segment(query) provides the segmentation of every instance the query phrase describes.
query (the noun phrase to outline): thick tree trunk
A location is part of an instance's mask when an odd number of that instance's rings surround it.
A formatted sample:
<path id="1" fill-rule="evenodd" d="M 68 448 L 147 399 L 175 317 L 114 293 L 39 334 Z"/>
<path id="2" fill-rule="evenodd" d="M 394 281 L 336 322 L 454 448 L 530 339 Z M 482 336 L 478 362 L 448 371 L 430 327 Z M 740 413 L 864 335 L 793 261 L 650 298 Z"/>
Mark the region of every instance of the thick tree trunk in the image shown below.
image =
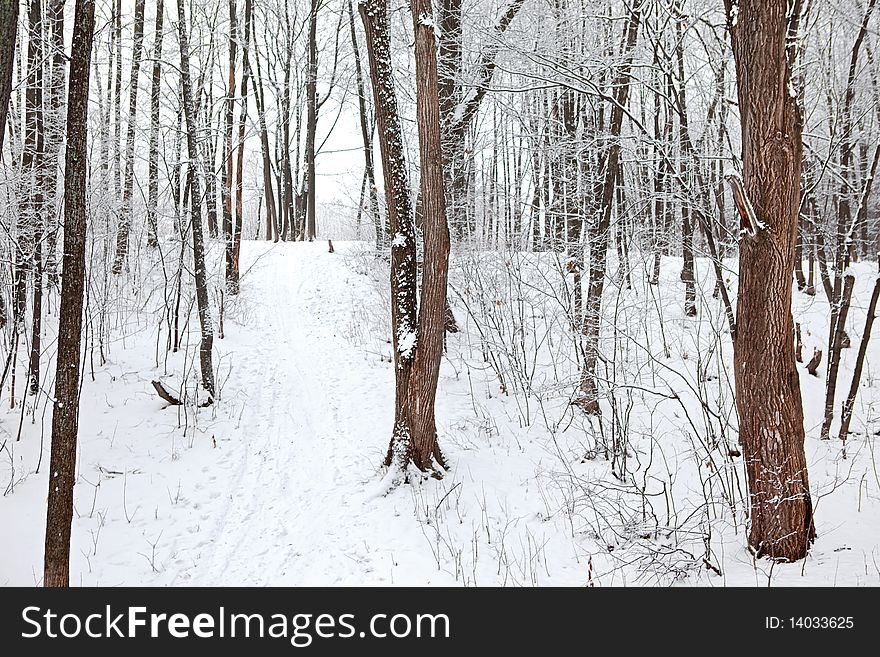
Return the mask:
<path id="1" fill-rule="evenodd" d="M 181 63 L 181 81 L 183 101 L 183 110 L 186 121 L 186 137 L 190 168 L 190 184 L 191 219 L 193 246 L 193 263 L 197 303 L 201 334 L 201 340 L 199 353 L 201 372 L 202 386 L 207 395 L 204 405 L 212 403 L 215 395 L 215 384 L 212 361 L 213 329 L 210 307 L 201 215 L 200 175 L 202 175 L 197 137 L 199 133 L 194 105 L 189 62 L 189 48 L 183 0 L 177 0 L 178 23 Z"/>
<path id="2" fill-rule="evenodd" d="M 424 248 L 416 353 L 410 383 L 410 396 L 411 461 L 421 470 L 434 470 L 444 463 L 437 441 L 434 407 L 446 324 L 446 302 L 450 240 L 447 222 L 438 89 L 436 38 L 431 0 L 411 0 L 415 42 L 417 118 L 421 169 L 420 190 L 422 205 Z"/>
<path id="3" fill-rule="evenodd" d="M 395 369 L 395 416 L 390 445 L 386 458 L 386 465 L 404 467 L 410 458 L 411 442 L 408 387 L 415 353 L 417 329 L 417 275 L 415 231 L 406 162 L 391 63 L 390 33 L 387 14 L 387 0 L 364 0 L 358 5 L 365 31 L 368 57 L 377 122 L 389 224 L 393 238 L 391 244 L 391 303 L 392 341 Z"/>
<path id="4" fill-rule="evenodd" d="M 801 196 L 802 144 L 802 121 L 795 98 L 791 94 L 791 70 L 786 56 L 787 0 L 738 0 L 738 18 L 731 29 L 738 84 L 745 192 L 760 221 L 767 227 L 743 238 L 740 247 L 739 282 L 734 363 L 740 439 L 747 471 L 751 509 L 749 545 L 757 555 L 793 561 L 804 557 L 815 534 L 806 464 L 801 394 L 794 353 L 791 305 L 795 242 Z M 725 0 L 730 17 L 731 0 Z"/>
<path id="5" fill-rule="evenodd" d="M 46 523 L 44 567 L 44 587 L 66 587 L 69 583 L 69 558 L 78 428 L 82 315 L 84 298 L 87 213 L 87 121 L 89 78 L 94 22 L 95 0 L 76 0 L 67 111 L 67 138 L 65 171 L 63 277 L 59 323 L 54 409 L 52 420 L 52 437 Z"/>

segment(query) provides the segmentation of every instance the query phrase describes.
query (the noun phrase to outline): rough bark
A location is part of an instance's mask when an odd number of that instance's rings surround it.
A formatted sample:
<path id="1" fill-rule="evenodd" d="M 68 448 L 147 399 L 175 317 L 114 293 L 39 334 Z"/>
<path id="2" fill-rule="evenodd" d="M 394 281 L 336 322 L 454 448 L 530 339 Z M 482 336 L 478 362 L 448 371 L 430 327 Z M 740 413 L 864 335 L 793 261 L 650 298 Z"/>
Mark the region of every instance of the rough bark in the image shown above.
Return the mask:
<path id="1" fill-rule="evenodd" d="M 67 139 L 65 173 L 63 279 L 60 308 L 54 408 L 52 422 L 52 437 L 46 523 L 44 563 L 44 587 L 66 587 L 69 583 L 69 558 L 78 428 L 82 316 L 84 296 L 87 211 L 87 121 L 89 76 L 94 24 L 95 0 L 77 0 L 74 19 L 67 112 Z"/>
<path id="2" fill-rule="evenodd" d="M 409 424 L 408 389 L 414 356 L 417 325 L 416 260 L 415 230 L 406 163 L 391 63 L 390 35 L 387 13 L 387 0 L 360 0 L 359 11 L 364 25 L 369 65 L 377 123 L 389 225 L 393 237 L 391 245 L 391 305 L 392 339 L 395 369 L 395 416 L 391 442 L 386 458 L 386 465 L 406 463 L 409 457 L 411 441 Z"/>
<path id="3" fill-rule="evenodd" d="M 432 470 L 444 464 L 437 441 L 434 407 L 445 332 L 448 267 L 450 240 L 446 214 L 437 67 L 437 47 L 431 0 L 411 0 L 415 42 L 417 120 L 421 171 L 420 192 L 422 207 L 424 250 L 416 352 L 410 384 L 410 426 L 412 437 L 411 460 L 421 471 Z"/>
<path id="4" fill-rule="evenodd" d="M 795 96 L 791 95 L 791 70 L 786 54 L 787 0 L 739 0 L 737 21 L 730 27 L 738 84 L 745 193 L 764 228 L 757 227 L 754 235 L 745 235 L 740 246 L 739 281 L 734 364 L 740 438 L 747 472 L 751 510 L 749 544 L 756 555 L 792 561 L 804 558 L 815 535 L 805 453 L 802 400 L 794 355 L 791 303 L 795 243 L 801 195 L 802 145 L 802 122 Z M 730 18 L 731 0 L 725 0 Z"/>

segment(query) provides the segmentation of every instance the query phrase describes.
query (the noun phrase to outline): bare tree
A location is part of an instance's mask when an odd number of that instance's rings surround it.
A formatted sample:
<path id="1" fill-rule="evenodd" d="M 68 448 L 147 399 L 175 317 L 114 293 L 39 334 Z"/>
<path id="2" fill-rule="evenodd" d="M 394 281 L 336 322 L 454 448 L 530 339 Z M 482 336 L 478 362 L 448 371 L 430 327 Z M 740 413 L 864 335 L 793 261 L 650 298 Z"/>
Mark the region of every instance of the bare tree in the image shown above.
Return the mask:
<path id="1" fill-rule="evenodd" d="M 232 270 L 227 272 L 227 291 L 233 295 L 238 294 L 240 288 L 239 277 L 239 268 L 240 250 L 243 228 L 243 183 L 244 161 L 248 99 L 248 86 L 251 72 L 249 56 L 252 18 L 252 0 L 245 0 L 244 42 L 242 48 L 242 55 L 243 69 L 241 81 L 241 104 L 238 131 L 238 146 L 236 166 L 235 197 L 235 218 L 232 254 Z"/>
<path id="2" fill-rule="evenodd" d="M 151 81 L 150 112 L 150 132 L 149 137 L 147 223 L 148 236 L 147 243 L 149 247 L 154 248 L 158 247 L 158 223 L 157 216 L 159 181 L 159 127 L 162 69 L 162 61 L 164 21 L 164 0 L 157 0 L 155 20 L 153 50 L 153 61 Z"/>
<path id="3" fill-rule="evenodd" d="M 191 79 L 189 56 L 189 46 L 183 0 L 177 0 L 179 46 L 181 61 L 181 77 L 183 112 L 186 122 L 186 137 L 191 176 L 189 176 L 193 261 L 197 305 L 201 334 L 201 340 L 199 352 L 202 386 L 207 395 L 206 404 L 212 404 L 215 394 L 215 383 L 212 359 L 214 331 L 210 307 L 201 214 L 201 196 L 199 179 L 201 175 L 201 161 L 197 139 L 200 129 L 197 121 Z"/>
<path id="4" fill-rule="evenodd" d="M 352 0 L 348 0 L 347 5 L 351 42 L 354 55 L 356 89 L 358 97 L 358 105 L 360 125 L 362 134 L 365 163 L 364 182 L 366 186 L 369 200 L 369 212 L 374 224 L 375 230 L 377 251 L 382 251 L 387 245 L 388 231 L 380 211 L 375 178 L 375 169 L 373 159 L 373 144 L 372 140 L 373 122 L 369 111 L 362 71 L 360 51 L 356 34 Z M 363 204 L 363 198 L 357 210 L 360 214 Z"/>
<path id="5" fill-rule="evenodd" d="M 314 240 L 316 236 L 316 139 L 318 103 L 317 92 L 318 59 L 317 46 L 317 25 L 318 13 L 323 5 L 322 0 L 311 0 L 308 33 L 308 59 L 306 83 L 306 107 L 307 111 L 306 126 L 305 156 L 306 174 L 305 188 L 306 202 L 306 224 L 303 239 Z"/>
<path id="6" fill-rule="evenodd" d="M 605 283 L 612 212 L 620 158 L 620 137 L 623 124 L 624 112 L 630 90 L 630 72 L 634 50 L 637 40 L 642 8 L 642 0 L 635 0 L 630 6 L 624 33 L 624 62 L 616 74 L 613 85 L 613 97 L 609 127 L 611 142 L 602 158 L 599 168 L 602 176 L 600 187 L 597 191 L 601 203 L 597 220 L 587 231 L 590 247 L 590 255 L 588 289 L 582 329 L 585 339 L 584 356 L 579 395 L 575 403 L 588 414 L 600 414 L 597 372 L 602 299 Z"/>
<path id="7" fill-rule="evenodd" d="M 434 408 L 446 323 L 446 303 L 450 240 L 447 222 L 440 120 L 437 61 L 437 37 L 431 0 L 411 0 L 415 45 L 417 117 L 421 174 L 420 179 L 424 248 L 416 350 L 410 384 L 410 423 L 411 441 L 407 458 L 424 472 L 445 465 L 437 440 Z M 392 445 L 392 450 L 399 454 L 403 450 Z"/>
<path id="8" fill-rule="evenodd" d="M 67 103 L 67 141 L 65 161 L 63 282 L 61 294 L 54 408 L 52 420 L 52 439 L 46 525 L 44 567 L 44 587 L 66 587 L 69 583 L 69 560 L 79 414 L 81 340 L 85 282 L 87 215 L 87 127 L 88 95 L 95 6 L 94 0 L 77 0 L 74 19 L 69 89 Z"/>
<path id="9" fill-rule="evenodd" d="M 44 172 L 44 110 L 43 106 L 44 26 L 41 0 L 32 0 L 29 5 L 28 20 L 28 36 L 27 81 L 25 99 L 25 132 L 21 158 L 21 172 L 16 250 L 15 287 L 15 323 L 14 350 L 18 346 L 18 337 L 25 331 L 28 277 L 33 276 L 33 307 L 30 357 L 28 370 L 29 392 L 35 395 L 39 388 L 39 370 L 42 310 L 42 247 L 44 223 L 44 199 L 42 183 Z M 15 383 L 15 368 L 12 372 L 12 402 L 14 405 Z"/>
<path id="10" fill-rule="evenodd" d="M 44 189 L 49 196 L 46 220 L 47 230 L 45 267 L 50 288 L 55 288 L 58 282 L 57 267 L 57 243 L 59 227 L 59 210 L 58 197 L 59 193 L 58 174 L 61 169 L 59 159 L 64 133 L 64 102 L 67 61 L 64 44 L 64 0 L 50 0 L 46 10 L 49 24 L 51 54 L 49 80 L 47 87 L 48 99 L 45 124 L 45 158 Z"/>
<path id="11" fill-rule="evenodd" d="M 390 33 L 387 14 L 387 0 L 360 0 L 359 11 L 364 25 L 368 57 L 376 115 L 389 223 L 392 236 L 390 273 L 392 340 L 395 368 L 395 416 L 390 448 L 386 457 L 386 465 L 404 462 L 409 458 L 411 438 L 409 424 L 409 385 L 414 357 L 417 326 L 417 273 L 415 232 L 407 169 L 391 61 Z"/>
<path id="12" fill-rule="evenodd" d="M 757 555 L 794 561 L 804 557 L 815 534 L 804 446 L 803 408 L 794 352 L 791 306 L 795 245 L 801 194 L 802 146 L 802 121 L 792 84 L 790 63 L 786 55 L 789 14 L 788 0 L 726 0 L 738 83 L 745 197 L 749 202 L 742 220 L 747 233 L 740 245 L 737 327 L 734 362 L 740 440 L 747 471 L 751 509 L 749 544 Z M 800 13 L 797 1 L 793 14 Z"/>
<path id="13" fill-rule="evenodd" d="M 222 229 L 225 246 L 225 275 L 228 289 L 235 287 L 234 266 L 234 237 L 236 228 L 234 224 L 234 206 L 233 183 L 234 179 L 233 136 L 235 97 L 237 49 L 238 40 L 237 27 L 237 13 L 236 0 L 229 0 L 228 5 L 229 15 L 228 66 L 227 95 L 225 103 L 225 133 L 224 156 L 225 167 L 221 170 L 221 194 L 223 206 L 222 219 Z"/>
<path id="14" fill-rule="evenodd" d="M 129 107 L 126 136 L 126 149 L 122 206 L 116 244 L 116 252 L 112 269 L 113 274 L 121 274 L 129 250 L 129 240 L 133 210 L 133 198 L 135 147 L 135 130 L 137 118 L 137 104 L 139 85 L 139 75 L 143 44 L 145 0 L 136 0 L 135 4 L 133 48 L 129 87 Z"/>

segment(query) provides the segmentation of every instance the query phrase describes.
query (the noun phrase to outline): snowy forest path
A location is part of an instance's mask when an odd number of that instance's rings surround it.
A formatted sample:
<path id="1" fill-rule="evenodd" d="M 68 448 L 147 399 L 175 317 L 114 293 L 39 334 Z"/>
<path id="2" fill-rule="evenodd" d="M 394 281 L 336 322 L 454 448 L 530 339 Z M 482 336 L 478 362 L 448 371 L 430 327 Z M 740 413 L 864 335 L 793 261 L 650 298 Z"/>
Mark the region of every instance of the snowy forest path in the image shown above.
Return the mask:
<path id="1" fill-rule="evenodd" d="M 227 332 L 245 329 L 253 338 L 233 351 L 233 384 L 248 395 L 235 438 L 245 445 L 228 458 L 237 460 L 223 497 L 227 509 L 218 511 L 214 532 L 184 575 L 190 584 L 263 585 L 326 585 L 369 574 L 374 551 L 369 547 L 367 520 L 371 510 L 358 492 L 376 478 L 376 464 L 381 461 L 380 448 L 384 424 L 374 411 L 362 415 L 357 412 L 370 394 L 381 394 L 377 381 L 350 379 L 350 360 L 364 356 L 338 334 L 340 324 L 351 319 L 352 293 L 346 283 L 353 276 L 341 255 L 329 254 L 325 243 L 271 244 L 252 242 L 242 245 L 243 283 L 241 302 L 248 305 L 243 327 L 229 326 Z"/>

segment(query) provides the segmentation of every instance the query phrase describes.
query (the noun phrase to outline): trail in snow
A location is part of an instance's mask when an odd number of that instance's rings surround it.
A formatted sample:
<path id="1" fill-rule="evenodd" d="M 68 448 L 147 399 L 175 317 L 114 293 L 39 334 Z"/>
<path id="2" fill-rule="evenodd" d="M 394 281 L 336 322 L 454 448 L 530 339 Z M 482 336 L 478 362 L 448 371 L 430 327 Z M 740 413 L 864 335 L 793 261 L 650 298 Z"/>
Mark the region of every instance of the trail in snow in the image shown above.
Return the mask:
<path id="1" fill-rule="evenodd" d="M 351 316 L 352 297 L 344 282 L 353 275 L 339 255 L 329 254 L 325 244 L 279 244 L 245 243 L 242 252 L 244 271 L 242 300 L 251 307 L 244 330 L 252 337 L 250 343 L 235 350 L 232 378 L 248 395 L 235 440 L 242 441 L 244 454 L 230 449 L 229 484 L 215 510 L 201 509 L 215 524 L 209 539 L 198 545 L 199 554 L 183 560 L 193 564 L 172 578 L 175 583 L 246 585 L 275 584 L 308 585 L 391 581 L 395 545 L 391 537 L 412 537 L 412 543 L 396 548 L 417 556 L 426 550 L 423 536 L 389 528 L 387 514 L 377 514 L 375 504 L 363 502 L 365 489 L 372 484 L 387 436 L 384 380 L 390 372 L 368 368 L 379 380 L 358 376 L 365 368 L 350 365 L 363 357 L 334 330 Z M 437 569 L 428 556 L 424 567 Z"/>

